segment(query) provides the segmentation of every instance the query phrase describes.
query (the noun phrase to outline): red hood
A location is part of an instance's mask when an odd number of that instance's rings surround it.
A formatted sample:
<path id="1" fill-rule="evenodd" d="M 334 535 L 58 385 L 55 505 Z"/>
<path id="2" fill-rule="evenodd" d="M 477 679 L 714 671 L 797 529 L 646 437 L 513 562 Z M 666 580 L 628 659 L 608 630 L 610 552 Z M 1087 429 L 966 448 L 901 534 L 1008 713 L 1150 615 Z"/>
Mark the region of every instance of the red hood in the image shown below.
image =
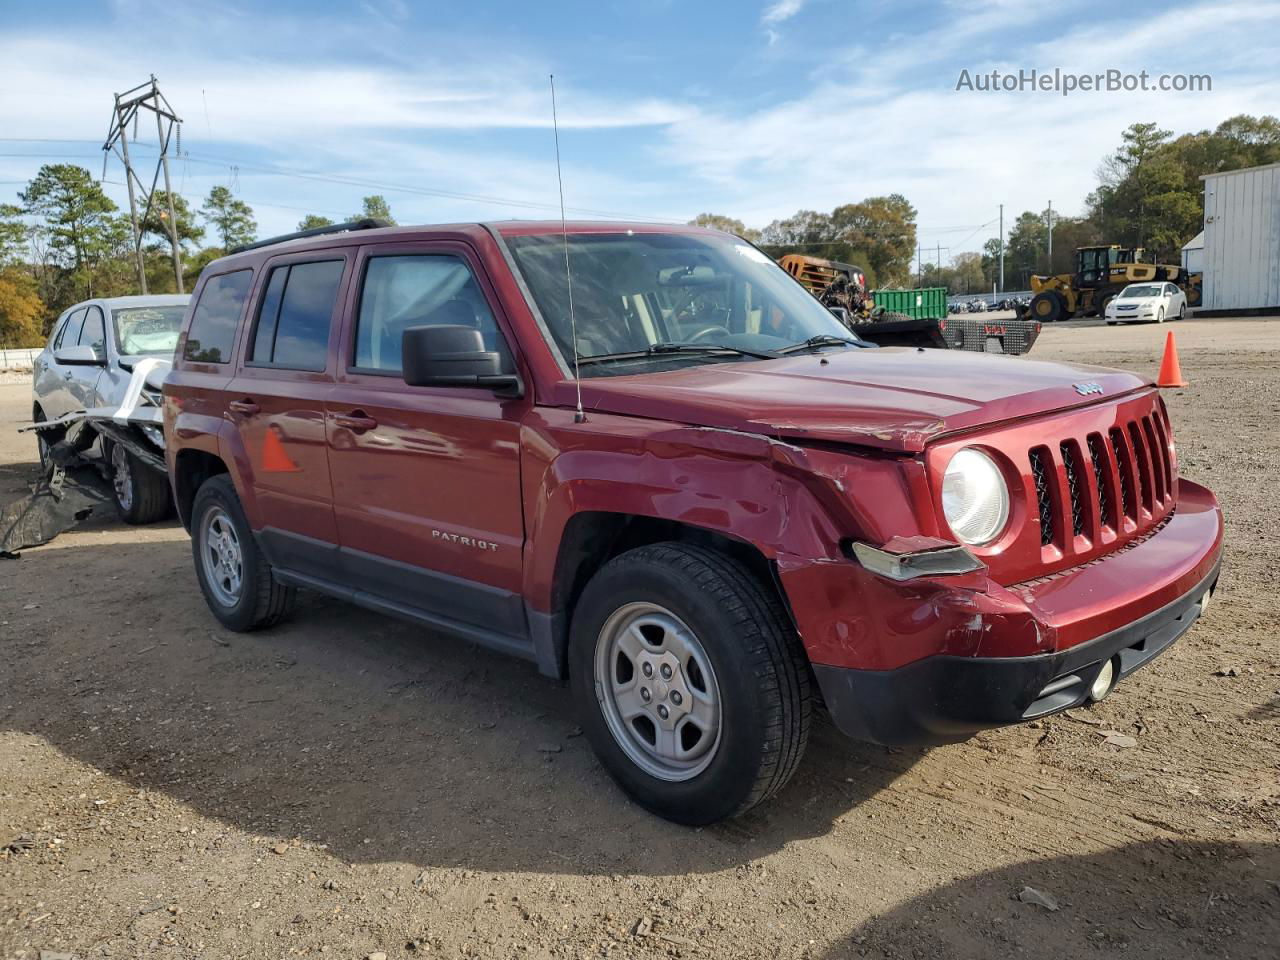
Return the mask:
<path id="1" fill-rule="evenodd" d="M 1093 366 L 944 350 L 904 348 L 880 348 L 809 354 L 775 360 L 704 364 L 661 373 L 583 379 L 581 386 L 584 409 L 783 437 L 851 443 L 914 453 L 940 435 L 1112 399 L 1151 382 L 1134 374 Z M 564 383 L 557 400 L 572 403 L 572 383 Z M 1102 392 L 1080 393 L 1079 384 L 1097 385 Z"/>

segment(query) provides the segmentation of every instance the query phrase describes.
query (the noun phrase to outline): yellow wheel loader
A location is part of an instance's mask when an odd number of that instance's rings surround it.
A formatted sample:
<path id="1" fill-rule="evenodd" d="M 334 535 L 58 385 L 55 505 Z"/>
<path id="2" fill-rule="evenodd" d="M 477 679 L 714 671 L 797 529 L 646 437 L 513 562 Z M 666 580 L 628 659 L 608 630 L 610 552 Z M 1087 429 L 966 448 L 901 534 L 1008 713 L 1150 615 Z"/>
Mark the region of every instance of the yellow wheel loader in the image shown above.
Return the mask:
<path id="1" fill-rule="evenodd" d="M 1107 304 L 1129 283 L 1164 281 L 1176 284 L 1186 293 L 1188 306 L 1193 307 L 1200 305 L 1202 273 L 1189 274 L 1177 265 L 1142 263 L 1144 248 L 1126 248 L 1113 244 L 1078 248 L 1075 252 L 1075 273 L 1052 276 L 1031 276 L 1030 283 L 1034 294 L 1027 312 L 1028 318 L 1044 323 L 1069 319 L 1076 316 L 1104 316 Z"/>

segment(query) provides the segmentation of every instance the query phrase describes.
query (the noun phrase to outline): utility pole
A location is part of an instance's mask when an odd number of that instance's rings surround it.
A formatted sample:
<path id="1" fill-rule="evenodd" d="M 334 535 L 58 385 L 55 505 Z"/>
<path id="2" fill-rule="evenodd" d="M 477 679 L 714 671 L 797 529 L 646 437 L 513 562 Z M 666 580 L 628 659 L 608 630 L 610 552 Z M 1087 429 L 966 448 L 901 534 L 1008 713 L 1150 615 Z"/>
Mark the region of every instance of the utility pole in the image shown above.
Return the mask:
<path id="1" fill-rule="evenodd" d="M 917 250 L 917 287 L 922 286 L 922 244 L 918 243 Z"/>
<path id="2" fill-rule="evenodd" d="M 1048 225 L 1048 246 L 1047 250 L 1048 256 L 1048 263 L 1046 271 L 1047 275 L 1052 275 L 1053 271 L 1052 265 L 1053 239 L 1052 231 L 1053 227 L 1052 206 L 1051 199 L 1048 203 L 1047 213 Z"/>
<path id="3" fill-rule="evenodd" d="M 998 287 L 1001 293 L 1004 289 L 1004 265 L 1005 261 L 1004 254 L 1003 210 L 1003 204 L 999 204 L 999 274 Z"/>
<path id="4" fill-rule="evenodd" d="M 169 145 L 175 138 L 180 152 L 180 119 L 159 89 L 157 79 L 152 75 L 149 81 L 116 96 L 111 125 L 103 148 L 104 154 L 114 152 L 123 161 L 130 206 L 130 215 L 139 288 L 142 295 L 148 292 L 142 248 L 143 227 L 151 213 L 157 183 L 163 171 L 167 209 L 161 216 L 165 221 L 171 245 L 171 253 L 177 292 L 184 293 L 184 286 L 180 244 L 169 167 Z M 156 117 L 159 155 L 149 188 L 145 186 L 132 165 L 128 147 L 128 126 L 133 123 L 136 143 L 138 115 L 141 110 L 150 110 Z M 146 200 L 141 218 L 138 213 L 138 193 Z M 108 158 L 104 156 L 104 179 Z"/>

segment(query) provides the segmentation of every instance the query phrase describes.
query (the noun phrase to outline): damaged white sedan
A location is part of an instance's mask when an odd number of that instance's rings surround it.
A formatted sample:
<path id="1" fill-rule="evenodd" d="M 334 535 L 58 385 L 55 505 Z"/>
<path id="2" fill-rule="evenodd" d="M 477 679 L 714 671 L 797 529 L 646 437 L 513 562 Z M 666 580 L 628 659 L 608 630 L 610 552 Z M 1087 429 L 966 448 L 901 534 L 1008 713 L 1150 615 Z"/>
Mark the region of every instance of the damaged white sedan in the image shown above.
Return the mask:
<path id="1" fill-rule="evenodd" d="M 163 436 L 158 413 L 160 385 L 173 355 L 181 323 L 190 299 L 189 295 L 157 295 L 88 300 L 70 308 L 55 323 L 47 345 L 34 361 L 32 418 L 36 428 L 41 461 L 47 468 L 53 444 L 68 441 L 77 455 L 98 454 L 109 474 L 117 509 L 124 522 L 141 525 L 161 519 L 170 512 L 170 492 L 163 464 Z M 143 417 L 129 422 L 119 420 L 119 412 L 126 407 Z M 140 378 L 134 375 L 144 364 L 147 372 Z M 155 409 L 154 423 L 150 421 L 149 406 Z M 89 427 L 68 430 L 76 422 Z"/>

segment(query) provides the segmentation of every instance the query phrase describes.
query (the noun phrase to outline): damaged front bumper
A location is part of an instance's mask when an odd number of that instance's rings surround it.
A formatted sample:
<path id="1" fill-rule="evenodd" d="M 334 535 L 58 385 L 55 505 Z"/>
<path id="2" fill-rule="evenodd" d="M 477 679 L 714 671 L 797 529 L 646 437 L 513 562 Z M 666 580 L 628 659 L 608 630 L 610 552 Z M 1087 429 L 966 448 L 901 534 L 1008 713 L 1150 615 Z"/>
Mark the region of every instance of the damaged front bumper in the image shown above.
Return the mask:
<path id="1" fill-rule="evenodd" d="M 1224 524 L 1212 492 L 1182 479 L 1178 508 L 1158 532 L 1143 542 L 1077 568 L 1025 584 L 1000 586 L 981 573 L 895 581 L 851 563 L 779 563 L 779 572 L 824 699 L 836 725 L 849 736 L 888 745 L 932 745 L 962 740 L 980 730 L 1030 720 L 1085 703 L 1104 664 L 1110 662 L 1121 679 L 1151 661 L 1191 628 L 1217 584 Z"/>

